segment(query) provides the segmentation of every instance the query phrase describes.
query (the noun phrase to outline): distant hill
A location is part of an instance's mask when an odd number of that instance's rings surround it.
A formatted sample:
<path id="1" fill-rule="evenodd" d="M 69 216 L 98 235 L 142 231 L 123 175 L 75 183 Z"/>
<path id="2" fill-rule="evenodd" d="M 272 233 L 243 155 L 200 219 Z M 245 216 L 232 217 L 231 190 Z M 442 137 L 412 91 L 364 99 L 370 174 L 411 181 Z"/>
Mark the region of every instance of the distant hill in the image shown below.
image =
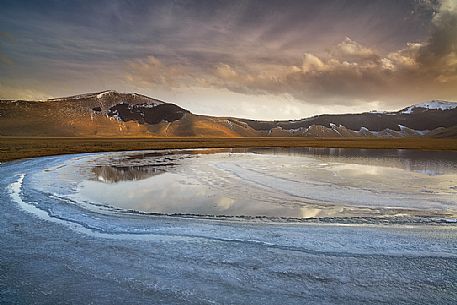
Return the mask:
<path id="1" fill-rule="evenodd" d="M 335 137 L 418 137 L 422 136 L 457 137 L 457 103 L 437 100 L 410 106 L 395 112 L 370 112 L 355 114 L 321 115 L 299 120 L 263 121 L 225 117 L 217 117 L 197 115 L 176 105 L 135 93 L 120 93 L 111 90 L 101 92 L 84 94 L 62 98 L 38 101 L 6 100 L 0 101 L 0 136 L 177 136 L 220 137 L 276 136 Z"/>

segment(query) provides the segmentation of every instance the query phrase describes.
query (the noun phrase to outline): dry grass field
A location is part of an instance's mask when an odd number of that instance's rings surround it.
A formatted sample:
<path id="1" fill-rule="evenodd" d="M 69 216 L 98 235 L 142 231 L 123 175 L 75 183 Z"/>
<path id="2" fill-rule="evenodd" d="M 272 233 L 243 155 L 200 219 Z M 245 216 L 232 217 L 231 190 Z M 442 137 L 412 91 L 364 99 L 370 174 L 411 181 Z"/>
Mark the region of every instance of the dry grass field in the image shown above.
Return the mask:
<path id="1" fill-rule="evenodd" d="M 410 138 L 392 139 L 366 138 L 327 138 L 323 139 L 309 138 L 275 138 L 271 137 L 257 138 L 143 138 L 75 138 L 71 137 L 65 138 L 43 137 L 0 137 L 0 162 L 23 158 L 63 154 L 93 152 L 158 149 L 189 148 L 234 148 L 257 147 L 315 147 L 338 148 L 353 148 L 384 149 L 388 148 L 399 149 L 446 150 L 457 150 L 457 139 Z"/>

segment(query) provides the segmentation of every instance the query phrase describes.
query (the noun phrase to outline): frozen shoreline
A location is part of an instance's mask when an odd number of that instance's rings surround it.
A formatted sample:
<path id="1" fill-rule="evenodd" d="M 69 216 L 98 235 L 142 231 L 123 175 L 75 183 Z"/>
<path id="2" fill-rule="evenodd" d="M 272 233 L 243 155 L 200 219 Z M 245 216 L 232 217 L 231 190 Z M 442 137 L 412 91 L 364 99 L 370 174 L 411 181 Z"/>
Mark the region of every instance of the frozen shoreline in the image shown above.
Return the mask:
<path id="1" fill-rule="evenodd" d="M 388 304 L 453 304 L 457 299 L 457 233 L 455 224 L 435 225 L 418 224 L 414 225 L 381 224 L 367 225 L 274 223 L 225 220 L 215 221 L 211 219 L 141 215 L 92 211 L 31 188 L 34 182 L 30 173 L 56 167 L 61 163 L 85 155 L 42 158 L 0 165 L 0 205 L 2 209 L 0 216 L 0 279 L 1 303 L 28 303 L 33 304 L 56 303 L 80 304 L 85 303 L 110 304 L 114 303 L 133 304 L 276 304 L 280 303 L 295 304 Z M 44 211 L 44 218 L 50 217 L 60 221 L 42 219 L 24 211 L 16 204 L 19 199 Z M 21 174 L 25 174 L 20 187 Z M 80 225 L 69 226 L 67 222 Z"/>

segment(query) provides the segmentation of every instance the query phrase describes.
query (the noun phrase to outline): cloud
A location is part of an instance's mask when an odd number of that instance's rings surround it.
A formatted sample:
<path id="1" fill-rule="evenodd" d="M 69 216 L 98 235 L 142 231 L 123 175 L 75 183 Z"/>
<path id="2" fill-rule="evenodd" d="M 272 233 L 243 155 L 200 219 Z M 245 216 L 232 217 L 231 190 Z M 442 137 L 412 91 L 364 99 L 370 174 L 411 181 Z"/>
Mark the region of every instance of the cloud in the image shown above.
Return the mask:
<path id="1" fill-rule="evenodd" d="M 354 41 L 348 37 L 346 37 L 342 42 L 337 45 L 334 52 L 336 56 L 347 57 L 352 58 L 350 57 L 358 58 L 373 58 L 373 56 L 376 56 L 374 50 L 371 49 L 360 44 L 355 41 Z"/>
<path id="2" fill-rule="evenodd" d="M 170 88 L 174 88 L 179 86 L 178 84 L 183 82 L 186 74 L 184 67 L 179 65 L 165 66 L 156 56 L 151 55 L 143 59 L 130 61 L 129 64 L 130 68 L 135 72 L 127 74 L 127 79 L 131 81 L 143 83 L 147 86 L 150 84 L 161 86 L 166 86 Z"/>
<path id="3" fill-rule="evenodd" d="M 240 57 L 229 58 L 230 62 L 211 63 L 204 67 L 192 65 L 192 61 L 183 61 L 187 64 L 177 64 L 165 65 L 154 57 L 137 62 L 130 63 L 131 74 L 136 76 L 129 79 L 147 86 L 167 86 L 175 88 L 186 87 L 223 88 L 239 93 L 252 94 L 288 94 L 299 100 L 318 105 L 355 105 L 375 101 L 383 101 L 384 106 L 401 103 L 406 104 L 414 100 L 438 98 L 455 98 L 457 94 L 457 30 L 457 4 L 452 0 L 447 0 L 440 3 L 431 23 L 430 35 L 424 42 L 409 42 L 403 48 L 382 54 L 374 48 L 363 45 L 348 37 L 328 49 L 323 53 L 305 52 L 301 61 L 294 64 L 281 64 L 280 60 L 270 62 L 250 60 Z"/>
<path id="4" fill-rule="evenodd" d="M 432 67 L 437 64 L 441 66 L 440 68 L 446 68 L 444 72 L 456 73 L 457 53 L 457 3 L 453 0 L 447 0 L 442 2 L 440 9 L 436 14 L 432 20 L 432 28 L 430 37 L 420 49 L 417 59 L 422 65 Z"/>
<path id="5" fill-rule="evenodd" d="M 0 64 L 3 64 L 10 65 L 14 63 L 13 61 L 6 53 L 3 49 L 3 43 L 10 43 L 14 42 L 14 40 L 10 33 L 4 32 L 0 32 Z"/>
<path id="6" fill-rule="evenodd" d="M 302 72 L 307 73 L 313 71 L 319 71 L 323 70 L 326 66 L 320 58 L 310 53 L 305 53 L 304 55 L 303 62 L 301 70 Z M 299 69 L 296 71 L 300 71 Z"/>
<path id="7" fill-rule="evenodd" d="M 0 82 L 0 99 L 26 100 L 40 100 L 44 99 L 53 98 L 50 95 L 39 90 L 32 88 L 27 88 L 11 85 L 4 82 Z"/>
<path id="8" fill-rule="evenodd" d="M 296 0 L 202 1 L 99 1 L 88 3 L 78 0 L 67 3 L 57 1 L 23 2 L 6 0 L 2 6 L 0 28 L 15 37 L 15 43 L 0 44 L 0 51 L 14 61 L 14 65 L 2 65 L 0 80 L 21 88 L 39 88 L 56 96 L 76 94 L 82 92 L 110 89 L 141 91 L 155 96 L 166 92 L 172 102 L 182 102 L 173 98 L 175 92 L 201 88 L 218 91 L 222 98 L 212 97 L 204 101 L 209 104 L 222 104 L 223 97 L 229 91 L 239 98 L 261 101 L 278 100 L 284 95 L 291 96 L 314 111 L 318 109 L 350 109 L 344 107 L 371 107 L 375 101 L 380 107 L 406 104 L 416 100 L 432 98 L 455 98 L 456 94 L 454 39 L 455 1 L 421 0 L 350 0 L 300 1 Z M 240 108 L 248 106 L 239 102 Z"/>

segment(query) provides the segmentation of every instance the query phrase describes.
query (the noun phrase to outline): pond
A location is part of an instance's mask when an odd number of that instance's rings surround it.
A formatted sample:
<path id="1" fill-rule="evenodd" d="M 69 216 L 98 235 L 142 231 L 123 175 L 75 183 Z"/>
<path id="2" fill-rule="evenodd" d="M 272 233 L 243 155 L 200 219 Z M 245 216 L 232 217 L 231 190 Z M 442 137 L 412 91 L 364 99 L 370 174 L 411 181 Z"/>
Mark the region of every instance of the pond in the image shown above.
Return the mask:
<path id="1" fill-rule="evenodd" d="M 258 149 L 182 150 L 170 151 L 113 153 L 94 156 L 76 164 L 80 170 L 77 175 L 68 175 L 77 185 L 74 192 L 66 196 L 77 202 L 94 203 L 143 213 L 266 217 L 291 218 L 403 216 L 426 216 L 455 217 L 457 213 L 457 152 L 434 152 L 402 150 L 321 149 L 301 148 L 292 149 L 264 148 Z M 55 169 L 52 175 L 76 171 L 70 166 Z"/>

